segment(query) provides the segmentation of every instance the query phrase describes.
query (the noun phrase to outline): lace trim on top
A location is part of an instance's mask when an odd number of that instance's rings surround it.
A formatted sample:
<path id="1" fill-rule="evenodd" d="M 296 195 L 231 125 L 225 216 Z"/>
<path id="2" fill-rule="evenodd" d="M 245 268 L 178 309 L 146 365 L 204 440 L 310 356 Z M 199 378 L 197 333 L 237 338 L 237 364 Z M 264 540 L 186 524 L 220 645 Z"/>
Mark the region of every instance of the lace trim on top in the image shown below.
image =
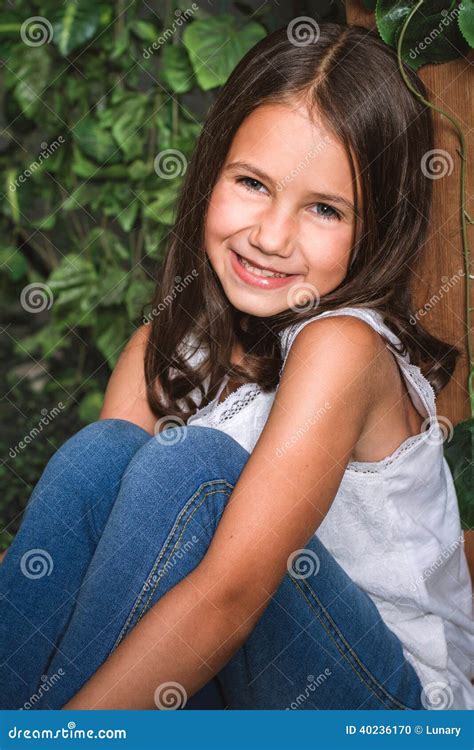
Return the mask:
<path id="1" fill-rule="evenodd" d="M 261 387 L 254 383 L 245 383 L 240 386 L 229 394 L 220 404 L 218 400 L 229 380 L 227 374 L 223 380 L 216 395 L 212 401 L 193 415 L 190 419 L 191 422 L 194 417 L 200 417 L 205 414 L 207 415 L 211 425 L 216 425 L 221 424 L 229 420 L 242 410 L 249 404 L 256 399 L 261 392 Z"/>
<path id="2" fill-rule="evenodd" d="M 357 461 L 349 462 L 347 469 L 360 473 L 377 473 L 393 464 L 401 455 L 413 450 L 420 444 L 426 441 L 427 445 L 439 447 L 442 443 L 442 432 L 436 417 L 435 393 L 431 385 L 423 375 L 418 366 L 405 362 L 400 366 L 408 385 L 414 389 L 426 411 L 426 415 L 423 423 L 428 429 L 408 438 L 388 456 L 378 461 L 370 462 Z M 413 391 L 408 387 L 411 396 Z M 392 351 L 392 347 L 387 347 Z"/>
<path id="3" fill-rule="evenodd" d="M 327 311 L 327 315 L 349 315 L 363 319 L 376 330 L 384 335 L 394 346 L 386 345 L 399 362 L 401 372 L 405 379 L 412 400 L 418 401 L 425 412 L 425 422 L 428 426 L 427 430 L 408 438 L 388 456 L 378 461 L 369 462 L 357 461 L 349 462 L 346 469 L 352 472 L 363 474 L 376 474 L 390 466 L 402 455 L 412 450 L 422 442 L 426 440 L 428 444 L 440 446 L 441 440 L 437 437 L 442 433 L 436 418 L 435 391 L 418 366 L 410 363 L 408 353 L 402 354 L 396 349 L 395 344 L 400 344 L 400 340 L 383 322 L 381 314 L 375 310 L 362 310 L 351 308 L 342 308 L 337 311 Z M 214 399 L 206 406 L 196 412 L 195 417 L 207 414 L 210 424 L 214 426 L 227 422 L 242 411 L 262 393 L 261 387 L 254 383 L 244 383 L 228 395 L 222 402 L 218 403 L 219 398 L 228 382 L 228 376 L 225 376 Z M 283 364 L 280 370 L 280 378 L 292 344 L 299 331 L 307 324 L 315 319 L 314 318 L 294 324 L 280 332 L 280 336 L 283 359 Z"/>
<path id="4" fill-rule="evenodd" d="M 244 383 L 226 397 L 223 402 L 217 404 L 212 414 L 212 420 L 213 424 L 220 424 L 232 419 L 235 415 L 241 411 L 249 404 L 254 401 L 257 396 L 261 393 L 261 389 L 257 384 L 251 383 Z"/>

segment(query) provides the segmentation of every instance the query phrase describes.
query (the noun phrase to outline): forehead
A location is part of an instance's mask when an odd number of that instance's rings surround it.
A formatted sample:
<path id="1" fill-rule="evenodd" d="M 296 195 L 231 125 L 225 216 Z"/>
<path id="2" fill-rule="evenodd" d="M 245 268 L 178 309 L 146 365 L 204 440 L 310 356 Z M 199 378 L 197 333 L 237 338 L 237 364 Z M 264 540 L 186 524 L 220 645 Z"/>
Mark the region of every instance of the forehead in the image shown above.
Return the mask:
<path id="1" fill-rule="evenodd" d="M 349 160 L 344 146 L 315 113 L 311 115 L 305 104 L 265 104 L 258 107 L 242 122 L 233 140 L 226 158 L 226 165 L 237 160 L 251 162 L 268 174 L 274 181 L 293 186 L 297 190 L 321 190 L 326 189 L 339 192 L 347 197 L 352 198 L 352 178 Z"/>

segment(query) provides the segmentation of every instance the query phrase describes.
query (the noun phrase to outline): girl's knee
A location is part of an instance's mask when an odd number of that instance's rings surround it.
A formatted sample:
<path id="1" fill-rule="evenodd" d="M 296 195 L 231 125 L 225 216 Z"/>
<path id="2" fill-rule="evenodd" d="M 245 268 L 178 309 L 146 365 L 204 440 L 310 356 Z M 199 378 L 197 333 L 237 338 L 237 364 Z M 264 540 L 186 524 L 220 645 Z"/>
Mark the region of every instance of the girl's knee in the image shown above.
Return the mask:
<path id="1" fill-rule="evenodd" d="M 105 419 L 93 422 L 80 429 L 65 441 L 49 460 L 46 469 L 48 473 L 57 472 L 71 476 L 76 475 L 90 481 L 94 472 L 107 470 L 111 463 L 125 466 L 141 446 L 152 436 L 137 425 L 126 420 L 116 419 Z"/>
<path id="2" fill-rule="evenodd" d="M 225 479 L 235 484 L 241 471 L 249 456 L 248 452 L 230 436 L 220 430 L 206 427 L 182 425 L 182 426 L 169 428 L 150 438 L 136 453 L 127 467 L 126 475 L 129 479 L 134 477 L 139 480 L 145 477 L 154 477 L 163 480 L 166 475 L 182 482 L 186 476 L 204 476 L 209 479 Z"/>
<path id="3" fill-rule="evenodd" d="M 129 443 L 136 444 L 137 448 L 146 440 L 152 436 L 137 425 L 129 421 L 120 419 L 104 419 L 90 423 L 79 430 L 68 439 L 58 451 L 58 453 L 79 452 L 89 449 L 107 449 L 109 446 L 114 448 L 122 446 Z"/>
<path id="4" fill-rule="evenodd" d="M 72 438 L 83 441 L 106 440 L 112 441 L 116 440 L 122 443 L 128 441 L 137 441 L 141 443 L 153 436 L 138 425 L 128 420 L 113 418 L 107 418 L 105 419 L 100 419 L 87 425 L 79 430 Z"/>

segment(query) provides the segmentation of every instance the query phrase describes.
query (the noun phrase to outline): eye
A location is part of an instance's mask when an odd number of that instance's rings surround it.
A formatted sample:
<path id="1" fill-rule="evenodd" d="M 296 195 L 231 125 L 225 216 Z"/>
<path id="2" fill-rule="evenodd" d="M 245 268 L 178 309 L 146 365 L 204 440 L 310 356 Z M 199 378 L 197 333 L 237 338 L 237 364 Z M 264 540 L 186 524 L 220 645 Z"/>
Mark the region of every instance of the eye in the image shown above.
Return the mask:
<path id="1" fill-rule="evenodd" d="M 319 213 L 318 215 L 326 221 L 341 221 L 341 214 L 330 205 L 321 202 L 316 204 L 315 203 L 316 208 L 324 207 L 325 213 Z M 247 177 L 240 177 L 236 179 L 237 183 L 242 185 L 245 189 L 251 192 L 261 192 L 256 186 L 265 187 L 261 182 L 254 178 L 246 176 Z"/>
<path id="2" fill-rule="evenodd" d="M 323 203 L 317 203 L 314 207 L 318 208 L 322 207 L 329 210 L 329 213 L 319 213 L 320 217 L 327 221 L 340 220 L 341 216 L 339 212 L 331 206 L 327 204 Z"/>
<path id="3" fill-rule="evenodd" d="M 252 192 L 261 192 L 253 186 L 250 185 L 250 183 L 256 184 L 258 186 L 264 187 L 262 183 L 257 180 L 257 179 L 249 177 L 241 177 L 236 180 L 237 184 L 242 184 L 244 188 Z"/>

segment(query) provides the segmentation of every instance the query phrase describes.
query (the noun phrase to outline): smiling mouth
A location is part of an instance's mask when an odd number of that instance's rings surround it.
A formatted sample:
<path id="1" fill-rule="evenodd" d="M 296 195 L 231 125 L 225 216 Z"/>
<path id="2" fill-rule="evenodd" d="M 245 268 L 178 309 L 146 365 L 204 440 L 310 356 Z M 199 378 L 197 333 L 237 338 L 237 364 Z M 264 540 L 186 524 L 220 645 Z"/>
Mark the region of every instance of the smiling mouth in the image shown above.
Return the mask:
<path id="1" fill-rule="evenodd" d="M 285 278 L 296 274 L 289 274 L 281 272 L 276 272 L 266 268 L 254 265 L 245 258 L 234 251 L 240 264 L 254 274 L 260 276 L 270 278 Z"/>
<path id="2" fill-rule="evenodd" d="M 286 274 L 255 266 L 237 253 L 232 249 L 230 249 L 231 262 L 231 266 L 234 272 L 245 284 L 265 290 L 276 290 L 294 283 L 295 280 L 303 278 L 301 274 Z"/>
<path id="3" fill-rule="evenodd" d="M 284 278 L 290 275 L 289 274 L 279 273 L 274 272 L 254 266 L 241 256 L 239 256 L 239 261 L 243 266 L 256 275 L 265 277 L 276 278 Z"/>

